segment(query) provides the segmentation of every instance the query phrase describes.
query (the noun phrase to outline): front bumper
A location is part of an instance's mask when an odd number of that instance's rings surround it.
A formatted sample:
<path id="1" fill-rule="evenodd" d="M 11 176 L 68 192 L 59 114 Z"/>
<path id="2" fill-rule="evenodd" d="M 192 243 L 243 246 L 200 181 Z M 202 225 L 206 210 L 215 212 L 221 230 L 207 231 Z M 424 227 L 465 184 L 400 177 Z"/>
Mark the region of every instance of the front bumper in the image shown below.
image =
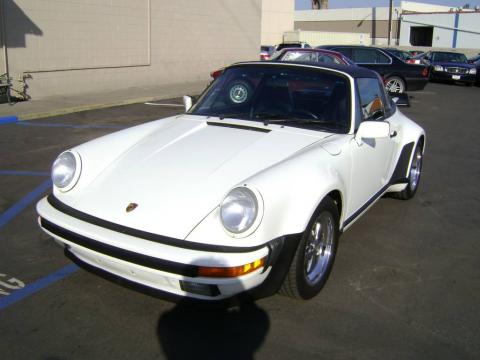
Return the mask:
<path id="1" fill-rule="evenodd" d="M 282 251 L 285 238 L 275 239 L 261 246 L 250 249 L 241 248 L 237 251 L 233 248 L 219 248 L 217 252 L 178 247 L 147 240 L 99 226 L 61 211 L 44 198 L 37 205 L 40 227 L 66 249 L 66 254 L 87 265 L 134 283 L 177 296 L 206 300 L 222 300 L 246 292 L 251 292 L 262 284 L 266 287 L 265 283 L 278 259 L 280 250 Z M 230 267 L 251 263 L 262 258 L 266 258 L 264 266 L 242 276 L 226 278 L 216 278 L 199 276 L 198 269 L 202 267 Z M 281 275 L 285 273 L 284 266 L 291 263 L 282 261 Z M 277 279 L 279 270 L 273 272 Z"/>
<path id="2" fill-rule="evenodd" d="M 457 82 L 474 83 L 476 80 L 476 75 L 474 74 L 460 74 L 437 71 L 431 71 L 431 79 L 436 80 L 446 81 Z"/>

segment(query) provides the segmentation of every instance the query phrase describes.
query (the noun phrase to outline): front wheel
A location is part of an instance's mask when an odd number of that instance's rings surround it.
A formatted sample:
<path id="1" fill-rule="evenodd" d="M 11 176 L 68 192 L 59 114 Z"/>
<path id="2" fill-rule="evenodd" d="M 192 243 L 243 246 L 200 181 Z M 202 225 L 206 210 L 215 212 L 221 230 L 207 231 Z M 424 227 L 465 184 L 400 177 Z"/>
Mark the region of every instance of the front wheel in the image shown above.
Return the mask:
<path id="1" fill-rule="evenodd" d="M 386 79 L 385 87 L 388 92 L 397 93 L 404 93 L 406 88 L 404 80 L 402 78 L 395 76 L 393 76 Z"/>
<path id="2" fill-rule="evenodd" d="M 400 192 L 392 193 L 393 197 L 404 200 L 407 200 L 413 198 L 418 188 L 419 183 L 421 175 L 422 168 L 423 162 L 423 155 L 421 143 L 419 143 L 415 149 L 414 155 L 410 166 L 408 178 L 409 182 L 406 188 Z"/>
<path id="3" fill-rule="evenodd" d="M 337 207 L 334 201 L 330 197 L 326 197 L 318 207 L 303 234 L 288 273 L 281 288 L 280 293 L 293 298 L 302 299 L 308 299 L 313 297 L 318 294 L 325 284 L 327 280 L 333 265 L 338 245 L 339 233 L 339 215 Z"/>

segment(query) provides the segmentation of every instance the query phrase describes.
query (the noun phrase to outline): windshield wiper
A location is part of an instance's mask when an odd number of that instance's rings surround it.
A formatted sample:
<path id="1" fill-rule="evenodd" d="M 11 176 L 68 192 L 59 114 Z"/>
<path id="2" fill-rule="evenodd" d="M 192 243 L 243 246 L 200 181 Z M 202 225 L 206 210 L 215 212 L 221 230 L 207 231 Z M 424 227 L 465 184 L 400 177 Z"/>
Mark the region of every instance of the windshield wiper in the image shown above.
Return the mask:
<path id="1" fill-rule="evenodd" d="M 269 124 L 269 123 L 282 122 L 295 121 L 302 120 L 291 115 L 283 113 L 279 113 L 259 112 L 261 113 L 257 113 L 253 114 L 253 118 L 256 119 L 263 120 L 263 122 L 265 126 Z"/>
<path id="2" fill-rule="evenodd" d="M 254 115 L 255 118 L 260 119 L 264 119 L 264 125 L 273 124 L 283 124 L 287 123 L 298 124 L 304 124 L 325 125 L 322 127 L 333 127 L 342 129 L 346 129 L 347 125 L 332 121 L 325 120 L 319 119 L 313 119 L 315 118 L 310 119 L 294 117 L 290 115 L 286 114 L 259 113 Z"/>
<path id="3" fill-rule="evenodd" d="M 242 119 L 241 115 L 243 115 L 243 119 L 244 118 L 246 114 L 244 113 L 228 113 L 224 114 L 219 114 L 218 117 L 221 121 L 222 120 L 226 118 L 237 118 Z"/>

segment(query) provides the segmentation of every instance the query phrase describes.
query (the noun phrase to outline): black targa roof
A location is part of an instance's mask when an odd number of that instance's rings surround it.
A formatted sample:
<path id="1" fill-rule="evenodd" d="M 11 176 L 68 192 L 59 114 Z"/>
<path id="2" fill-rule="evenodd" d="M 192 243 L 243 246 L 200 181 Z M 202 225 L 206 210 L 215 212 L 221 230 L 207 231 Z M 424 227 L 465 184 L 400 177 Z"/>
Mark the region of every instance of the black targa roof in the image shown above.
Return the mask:
<path id="1" fill-rule="evenodd" d="M 291 61 L 293 62 L 277 61 L 255 61 L 251 62 L 245 62 L 237 63 L 227 67 L 228 68 L 250 65 L 257 66 L 268 66 L 272 67 L 279 66 L 285 66 L 298 67 L 304 66 L 313 67 L 321 69 L 328 69 L 340 71 L 349 75 L 354 78 L 378 78 L 378 74 L 371 70 L 362 67 L 356 66 L 352 66 L 336 64 L 326 64 L 315 62 L 299 62 Z"/>

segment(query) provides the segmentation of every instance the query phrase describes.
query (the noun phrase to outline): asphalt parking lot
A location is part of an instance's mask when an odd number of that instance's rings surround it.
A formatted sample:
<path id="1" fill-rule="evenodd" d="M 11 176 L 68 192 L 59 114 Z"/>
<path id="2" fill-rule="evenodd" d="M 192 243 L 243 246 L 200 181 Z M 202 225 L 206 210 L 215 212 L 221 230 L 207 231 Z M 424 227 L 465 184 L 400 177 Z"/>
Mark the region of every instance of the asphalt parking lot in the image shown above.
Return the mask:
<path id="1" fill-rule="evenodd" d="M 297 301 L 278 295 L 257 301 L 254 305 L 221 310 L 190 308 L 133 291 L 79 269 L 63 256 L 63 251 L 37 228 L 34 204 L 50 189 L 49 170 L 52 162 L 62 150 L 119 129 L 181 112 L 182 107 L 136 104 L 24 122 L 0 125 L 0 358 L 5 359 L 82 359 L 87 358 L 138 359 L 189 358 L 230 359 L 480 359 L 480 218 L 480 144 L 480 88 L 445 84 L 429 84 L 423 92 L 412 93 L 411 107 L 401 110 L 427 129 L 427 145 L 421 184 L 416 197 L 408 202 L 384 197 L 342 236 L 336 261 L 330 280 L 318 297 L 306 302 Z M 178 98 L 163 103 L 178 104 Z"/>

